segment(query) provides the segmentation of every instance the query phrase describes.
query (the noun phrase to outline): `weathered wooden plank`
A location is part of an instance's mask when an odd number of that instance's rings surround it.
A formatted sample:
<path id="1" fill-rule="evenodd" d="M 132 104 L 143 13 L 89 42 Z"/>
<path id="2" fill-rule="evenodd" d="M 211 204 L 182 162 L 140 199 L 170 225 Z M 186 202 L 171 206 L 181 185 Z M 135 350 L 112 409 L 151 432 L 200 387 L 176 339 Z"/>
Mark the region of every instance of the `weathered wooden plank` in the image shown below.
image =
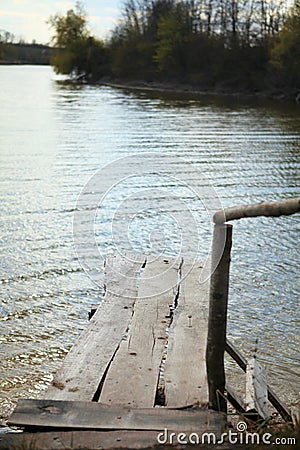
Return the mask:
<path id="1" fill-rule="evenodd" d="M 205 356 L 206 349 L 208 302 L 209 284 L 208 273 L 203 276 L 203 265 L 198 260 L 194 265 L 184 262 L 181 271 L 182 281 L 180 285 L 180 294 L 173 315 L 173 319 L 169 330 L 167 355 L 164 373 L 166 406 L 171 407 L 182 407 L 197 404 L 203 406 L 207 406 L 208 402 L 208 392 Z M 206 283 L 200 283 L 200 277 L 202 273 L 202 279 L 206 279 Z"/>
<path id="2" fill-rule="evenodd" d="M 157 438 L 159 433 L 156 431 L 125 431 L 121 430 L 115 431 L 93 431 L 89 430 L 71 431 L 56 431 L 40 432 L 11 433 L 7 435 L 0 436 L 0 448 L 3 450 L 24 449 L 45 450 L 68 450 L 81 449 L 98 450 L 133 449 L 157 449 Z"/>
<path id="3" fill-rule="evenodd" d="M 273 389 L 268 385 L 268 398 L 270 402 L 276 409 L 281 415 L 283 419 L 287 422 L 291 422 L 292 420 L 291 413 L 289 407 L 281 400 L 279 398 Z M 226 345 L 226 351 L 236 362 L 241 368 L 246 373 L 247 362 L 246 358 L 242 354 L 227 338 Z"/>
<path id="4" fill-rule="evenodd" d="M 73 450 L 75 449 L 104 450 L 128 449 L 133 450 L 146 450 L 163 448 L 175 450 L 180 450 L 184 449 L 191 450 L 197 449 L 220 448 L 220 446 L 212 445 L 219 440 L 218 435 L 214 436 L 214 430 L 210 431 L 188 432 L 183 434 L 179 433 L 173 433 L 173 430 L 169 430 L 165 438 L 165 433 L 154 431 L 89 431 L 70 431 L 66 432 L 60 431 L 45 432 L 23 433 L 4 435 L 0 437 L 1 450 L 29 449 L 40 450 Z M 222 450 L 232 450 L 232 444 L 223 441 Z M 235 450 L 244 450 L 246 445 L 240 444 L 235 445 Z"/>
<path id="5" fill-rule="evenodd" d="M 105 299 L 110 294 L 118 296 L 122 299 L 125 298 L 136 299 L 137 293 L 137 277 L 140 273 L 140 269 L 146 264 L 146 256 L 138 253 L 134 253 L 132 254 L 125 254 L 123 255 L 119 254 L 107 255 L 105 262 L 105 292 L 106 290 Z"/>
<path id="6" fill-rule="evenodd" d="M 20 426 L 30 428 L 39 427 L 48 428 L 63 429 L 118 430 L 155 430 L 159 431 L 164 429 L 182 431 L 188 430 L 193 431 L 212 429 L 220 431 L 222 416 L 211 411 L 195 409 L 193 410 L 173 410 L 165 408 L 136 409 L 111 405 L 109 406 L 100 404 L 95 402 L 59 401 L 47 400 L 19 400 L 16 408 L 9 420 L 10 425 Z"/>
<path id="7" fill-rule="evenodd" d="M 132 316 L 132 310 L 137 294 L 137 280 L 141 266 L 145 263 L 145 258 L 138 255 L 129 255 L 128 259 L 120 256 L 111 256 L 107 258 L 105 270 L 106 292 L 104 299 L 84 331 L 66 357 L 61 368 L 55 376 L 51 386 L 46 391 L 44 398 L 48 399 L 73 400 L 92 400 L 103 376 L 126 331 Z"/>
<path id="8" fill-rule="evenodd" d="M 103 403 L 129 405 L 142 408 L 154 407 L 160 366 L 166 342 L 166 332 L 167 320 L 170 310 L 170 306 L 173 302 L 177 291 L 177 279 L 181 260 L 175 261 L 169 258 L 159 258 L 154 261 L 147 261 L 138 290 L 138 298 L 134 306 L 134 312 L 126 338 L 122 342 L 113 360 L 105 379 L 99 401 Z"/>
<path id="9" fill-rule="evenodd" d="M 254 357 L 248 360 L 246 371 L 246 399 L 245 399 L 247 411 L 257 411 L 257 412 L 261 418 L 265 419 L 268 417 L 268 404 L 267 381 L 267 376 L 265 368 L 262 367 Z"/>

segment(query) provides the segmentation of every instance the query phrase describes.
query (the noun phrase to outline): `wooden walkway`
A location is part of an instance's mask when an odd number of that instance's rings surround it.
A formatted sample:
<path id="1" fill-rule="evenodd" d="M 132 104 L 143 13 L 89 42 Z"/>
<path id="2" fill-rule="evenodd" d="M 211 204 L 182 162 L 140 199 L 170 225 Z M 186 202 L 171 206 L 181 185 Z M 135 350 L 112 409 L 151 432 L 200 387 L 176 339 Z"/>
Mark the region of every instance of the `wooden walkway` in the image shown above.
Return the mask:
<path id="1" fill-rule="evenodd" d="M 209 278 L 200 262 L 192 263 L 181 258 L 177 260 L 165 257 L 150 258 L 135 254 L 124 257 L 114 255 L 107 257 L 105 268 L 105 296 L 99 307 L 93 309 L 93 314 L 88 325 L 68 354 L 42 400 L 21 400 L 9 420 L 10 425 L 24 426 L 26 430 L 61 430 L 99 430 L 102 448 L 115 448 L 112 439 L 118 429 L 118 446 L 126 448 L 157 445 L 157 434 L 167 428 L 169 432 L 214 432 L 218 437 L 225 423 L 224 415 L 208 410 L 208 389 L 206 369 L 207 319 L 208 312 Z"/>
<path id="2" fill-rule="evenodd" d="M 51 387 L 46 392 L 45 399 L 88 401 L 97 401 L 104 404 L 121 405 L 137 408 L 152 408 L 157 404 L 174 408 L 182 408 L 195 405 L 207 406 L 208 398 L 205 358 L 206 346 L 208 299 L 208 282 L 201 285 L 199 281 L 203 265 L 197 263 L 194 267 L 181 260 L 159 258 L 153 261 L 138 255 L 130 255 L 125 258 L 118 256 L 111 256 L 106 259 L 105 276 L 106 292 L 104 300 L 93 316 L 89 325 L 66 357 L 63 367 L 56 375 Z"/>
<path id="3" fill-rule="evenodd" d="M 107 256 L 105 270 L 106 294 L 100 305 L 92 310 L 90 322 L 68 354 L 42 400 L 20 400 L 8 423 L 24 428 L 25 434 L 0 439 L 0 448 L 20 445 L 26 448 L 34 442 L 33 448 L 101 448 L 105 449 L 126 448 L 153 448 L 159 444 L 158 438 L 167 430 L 169 443 L 176 443 L 193 433 L 200 437 L 212 433 L 216 440 L 226 424 L 227 401 L 247 420 L 250 414 L 265 421 L 269 418 L 268 401 L 272 404 L 286 421 L 292 421 L 291 412 L 268 385 L 266 371 L 255 358 L 248 360 L 226 339 L 226 325 L 232 226 L 223 222 L 248 217 L 290 215 L 300 211 L 300 199 L 293 199 L 282 202 L 259 204 L 217 212 L 214 217 L 215 223 L 211 261 L 211 267 L 204 268 L 203 263 L 165 257 L 146 257 L 139 254 Z M 224 351 L 231 356 L 246 374 L 246 399 L 239 398 L 234 389 L 226 384 L 224 366 Z"/>

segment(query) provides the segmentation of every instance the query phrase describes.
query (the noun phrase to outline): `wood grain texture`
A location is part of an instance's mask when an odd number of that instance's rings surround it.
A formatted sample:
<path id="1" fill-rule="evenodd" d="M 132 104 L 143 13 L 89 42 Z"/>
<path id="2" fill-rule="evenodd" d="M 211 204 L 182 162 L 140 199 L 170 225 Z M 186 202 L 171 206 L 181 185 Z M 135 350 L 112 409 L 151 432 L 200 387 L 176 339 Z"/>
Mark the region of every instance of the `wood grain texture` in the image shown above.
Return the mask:
<path id="1" fill-rule="evenodd" d="M 112 362 L 104 382 L 99 401 L 106 404 L 115 404 L 128 405 L 143 408 L 154 407 L 160 366 L 166 343 L 166 335 L 167 317 L 170 312 L 170 307 L 173 303 L 177 290 L 177 279 L 181 260 L 176 261 L 169 258 L 159 258 L 154 261 L 147 261 L 138 290 L 138 297 L 134 307 L 134 311 L 127 335 L 122 342 Z"/>
<path id="2" fill-rule="evenodd" d="M 121 430 L 113 431 L 94 431 L 90 430 L 70 431 L 56 431 L 38 432 L 12 433 L 2 436 L 0 444 L 2 450 L 24 449 L 45 450 L 71 450 L 78 449 L 100 450 L 132 449 L 153 449 L 157 448 L 157 431 L 125 431 Z"/>
<path id="3" fill-rule="evenodd" d="M 51 386 L 46 391 L 44 398 L 62 400 L 92 400 L 100 382 L 106 370 L 126 331 L 132 316 L 132 310 L 137 294 L 137 279 L 141 267 L 146 258 L 139 255 L 130 255 L 127 259 L 120 256 L 111 256 L 107 258 L 105 270 L 105 281 L 108 288 L 101 304 L 85 329 L 66 357 L 61 368 L 55 376 Z"/>
<path id="4" fill-rule="evenodd" d="M 30 428 L 37 427 L 63 429 L 117 430 L 155 430 L 160 431 L 164 429 L 182 431 L 195 431 L 213 429 L 220 430 L 221 420 L 222 416 L 207 410 L 199 410 L 195 409 L 190 411 L 172 410 L 164 408 L 138 409 L 128 408 L 110 405 L 111 406 L 104 405 L 94 402 L 60 401 L 46 400 L 19 400 L 17 407 L 9 420 L 10 425 L 20 425 Z"/>
<path id="5" fill-rule="evenodd" d="M 193 265 L 184 262 L 181 271 L 181 276 L 180 293 L 177 306 L 174 312 L 173 319 L 169 330 L 168 349 L 164 373 L 166 406 L 171 407 L 181 407 L 198 404 L 204 407 L 208 405 L 208 394 L 205 355 L 206 349 L 209 280 L 204 283 L 200 283 L 200 276 L 203 275 L 203 265 L 198 261 Z"/>
<path id="6" fill-rule="evenodd" d="M 257 411 L 260 417 L 267 420 L 269 414 L 268 411 L 268 401 L 267 382 L 267 378 L 266 369 L 261 366 L 255 358 L 250 358 L 247 363 L 246 374 L 246 396 L 245 401 L 247 410 L 253 411 Z"/>

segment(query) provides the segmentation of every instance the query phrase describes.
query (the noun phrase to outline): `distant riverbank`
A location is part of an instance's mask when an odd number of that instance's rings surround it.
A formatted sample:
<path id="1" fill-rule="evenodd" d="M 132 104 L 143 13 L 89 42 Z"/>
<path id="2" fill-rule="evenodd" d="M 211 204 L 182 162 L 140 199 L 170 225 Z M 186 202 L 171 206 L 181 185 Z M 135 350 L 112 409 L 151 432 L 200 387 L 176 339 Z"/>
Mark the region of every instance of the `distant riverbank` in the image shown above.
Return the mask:
<path id="1" fill-rule="evenodd" d="M 50 57 L 52 50 L 48 45 L 37 44 L 35 43 L 30 44 L 24 43 L 0 43 L 0 65 L 50 65 Z"/>
<path id="2" fill-rule="evenodd" d="M 7 60 L 9 61 L 4 60 L 0 60 L 0 65 L 4 66 L 7 65 L 11 66 L 12 65 L 36 65 L 34 66 L 44 65 L 49 66 L 50 64 L 46 62 L 34 62 L 34 63 L 31 61 L 23 61 L 19 60 L 13 61 Z"/>
<path id="3" fill-rule="evenodd" d="M 228 96 L 237 98 L 258 99 L 267 99 L 274 100 L 291 101 L 300 105 L 300 92 L 293 92 L 289 90 L 285 91 L 281 90 L 276 91 L 272 90 L 268 91 L 260 91 L 252 92 L 244 90 L 242 91 L 235 90 L 232 88 L 224 88 L 220 87 L 210 88 L 204 88 L 187 84 L 176 82 L 163 82 L 153 81 L 149 82 L 140 80 L 133 80 L 129 81 L 119 80 L 104 80 L 99 83 L 107 86 L 119 88 L 127 88 L 132 90 L 156 92 L 175 93 L 187 95 L 198 96 L 208 95 L 217 96 Z"/>

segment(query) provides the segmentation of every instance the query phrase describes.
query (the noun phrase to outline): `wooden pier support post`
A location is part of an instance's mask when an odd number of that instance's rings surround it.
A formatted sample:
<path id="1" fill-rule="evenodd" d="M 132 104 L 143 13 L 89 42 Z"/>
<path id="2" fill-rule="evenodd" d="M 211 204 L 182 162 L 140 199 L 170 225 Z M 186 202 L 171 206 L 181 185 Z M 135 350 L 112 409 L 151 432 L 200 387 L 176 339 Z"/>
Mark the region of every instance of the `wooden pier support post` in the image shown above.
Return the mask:
<path id="1" fill-rule="evenodd" d="M 206 354 L 207 375 L 208 379 L 209 399 L 209 405 L 212 409 L 224 412 L 228 411 L 224 395 L 225 387 L 224 354 L 226 343 L 227 307 L 228 299 L 229 279 L 230 254 L 232 242 L 232 225 L 226 224 L 221 224 L 214 227 L 212 250 L 212 271 L 209 298 L 209 308 L 208 331 Z"/>

